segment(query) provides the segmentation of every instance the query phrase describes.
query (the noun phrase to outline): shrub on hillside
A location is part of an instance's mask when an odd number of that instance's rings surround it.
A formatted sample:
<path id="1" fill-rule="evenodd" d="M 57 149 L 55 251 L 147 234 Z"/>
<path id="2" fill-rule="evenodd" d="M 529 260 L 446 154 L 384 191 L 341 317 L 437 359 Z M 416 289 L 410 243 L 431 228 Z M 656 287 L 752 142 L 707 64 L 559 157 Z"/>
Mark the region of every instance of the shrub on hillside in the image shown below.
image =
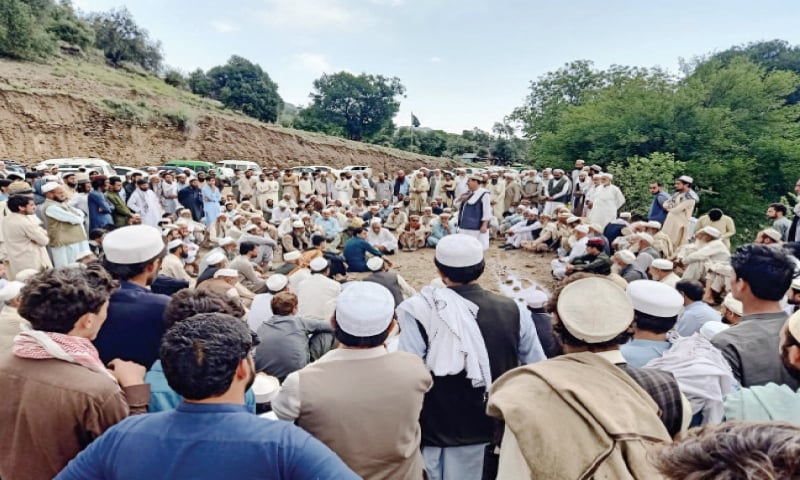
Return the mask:
<path id="1" fill-rule="evenodd" d="M 38 20 L 37 13 L 26 3 L 20 0 L 0 0 L 0 55 L 17 59 L 30 60 L 43 58 L 51 54 L 54 49 L 54 42 L 44 29 Z"/>

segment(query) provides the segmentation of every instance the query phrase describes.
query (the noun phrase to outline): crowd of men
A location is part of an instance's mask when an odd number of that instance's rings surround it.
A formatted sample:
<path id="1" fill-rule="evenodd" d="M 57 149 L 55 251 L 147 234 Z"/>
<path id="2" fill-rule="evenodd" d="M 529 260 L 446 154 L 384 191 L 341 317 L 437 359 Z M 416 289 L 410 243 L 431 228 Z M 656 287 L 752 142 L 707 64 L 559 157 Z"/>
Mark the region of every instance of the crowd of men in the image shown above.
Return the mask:
<path id="1" fill-rule="evenodd" d="M 224 193 L 211 174 L 152 169 L 146 175 L 106 178 L 93 172 L 62 173 L 46 168 L 20 176 L 0 169 L 0 252 L 4 260 L 0 291 L 0 387 L 6 396 L 0 406 L 1 479 L 269 478 L 467 479 L 580 478 L 790 478 L 800 473 L 793 447 L 800 439 L 800 252 L 799 207 L 771 204 L 766 214 L 774 224 L 731 253 L 735 221 L 716 208 L 694 219 L 698 197 L 691 176 L 678 177 L 670 194 L 657 181 L 649 186 L 654 199 L 646 219 L 624 213 L 625 197 L 608 172 L 578 160 L 573 171 L 493 169 L 481 174 L 434 169 L 384 174 L 245 170 Z M 519 291 L 520 302 L 480 287 L 492 240 L 512 258 L 549 255 L 557 287 L 551 294 L 535 286 Z M 392 268 L 391 256 L 429 247 L 433 282 L 415 289 Z"/>

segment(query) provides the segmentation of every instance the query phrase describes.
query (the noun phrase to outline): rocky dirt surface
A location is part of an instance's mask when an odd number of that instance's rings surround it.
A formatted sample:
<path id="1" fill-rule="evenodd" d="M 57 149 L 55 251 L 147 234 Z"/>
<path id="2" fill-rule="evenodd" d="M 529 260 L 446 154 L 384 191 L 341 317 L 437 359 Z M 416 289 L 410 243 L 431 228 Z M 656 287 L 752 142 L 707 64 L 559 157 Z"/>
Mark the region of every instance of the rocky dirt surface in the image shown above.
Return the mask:
<path id="1" fill-rule="evenodd" d="M 101 66 L 66 60 L 53 64 L 34 64 L 0 60 L 0 158 L 9 158 L 30 165 L 48 158 L 71 157 L 101 157 L 116 165 L 137 166 L 157 164 L 176 159 L 200 159 L 214 162 L 225 159 L 252 160 L 264 166 L 326 165 L 338 168 L 348 165 L 368 165 L 378 172 L 399 169 L 411 170 L 423 166 L 454 166 L 452 161 L 413 154 L 397 150 L 261 123 L 220 107 L 217 103 L 168 86 L 163 81 Z"/>

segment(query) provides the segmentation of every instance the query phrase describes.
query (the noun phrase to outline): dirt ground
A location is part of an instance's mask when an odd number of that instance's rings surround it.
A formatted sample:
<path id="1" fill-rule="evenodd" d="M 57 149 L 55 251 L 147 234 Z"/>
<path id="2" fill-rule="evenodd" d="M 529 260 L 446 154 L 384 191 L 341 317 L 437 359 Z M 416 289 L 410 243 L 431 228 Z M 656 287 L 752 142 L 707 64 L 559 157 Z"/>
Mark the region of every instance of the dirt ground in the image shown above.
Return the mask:
<path id="1" fill-rule="evenodd" d="M 486 253 L 486 269 L 478 282 L 485 289 L 519 300 L 521 291 L 527 288 L 538 288 L 550 294 L 556 283 L 550 273 L 550 261 L 554 258 L 553 254 L 542 255 L 520 250 L 505 251 L 499 248 L 500 241 L 492 241 L 489 249 Z M 411 252 L 400 252 L 388 257 L 393 264 L 393 270 L 400 274 L 413 288 L 418 289 L 430 283 L 437 275 L 434 264 L 434 249 L 426 248 Z"/>

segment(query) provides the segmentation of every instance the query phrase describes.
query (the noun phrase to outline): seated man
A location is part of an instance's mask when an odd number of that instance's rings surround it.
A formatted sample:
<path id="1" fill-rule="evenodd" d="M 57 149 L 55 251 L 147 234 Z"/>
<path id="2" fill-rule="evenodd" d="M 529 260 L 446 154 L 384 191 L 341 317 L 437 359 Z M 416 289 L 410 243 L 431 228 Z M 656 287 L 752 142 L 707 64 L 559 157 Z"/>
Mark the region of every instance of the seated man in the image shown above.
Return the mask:
<path id="1" fill-rule="evenodd" d="M 405 226 L 409 220 L 407 213 L 403 211 L 404 207 L 402 204 L 395 204 L 392 208 L 392 213 L 388 215 L 386 220 L 384 223 L 384 227 L 398 234 L 405 230 Z"/>
<path id="2" fill-rule="evenodd" d="M 526 210 L 524 205 L 519 205 L 515 208 L 515 212 L 503 218 L 502 222 L 500 222 L 499 229 L 499 233 L 504 235 L 511 227 L 518 223 L 522 222 L 525 218 L 525 212 Z"/>
<path id="3" fill-rule="evenodd" d="M 671 261 L 664 259 L 656 259 L 651 264 L 648 270 L 649 275 L 652 280 L 658 281 L 674 288 L 681 278 L 673 272 L 674 265 Z"/>
<path id="4" fill-rule="evenodd" d="M 252 352 L 259 342 L 240 319 L 220 313 L 194 315 L 169 329 L 162 340 L 161 357 L 165 375 L 170 386 L 185 399 L 176 409 L 132 418 L 119 424 L 97 439 L 59 474 L 58 480 L 97 478 L 133 479 L 221 478 L 280 479 L 303 478 L 358 478 L 327 447 L 295 425 L 254 417 L 244 404 L 245 392 L 253 382 L 256 375 Z"/>
<path id="5" fill-rule="evenodd" d="M 505 234 L 507 238 L 505 244 L 500 248 L 511 249 L 519 249 L 522 243 L 536 239 L 541 231 L 542 226 L 538 219 L 538 210 L 534 209 L 530 209 L 524 211 L 524 221 L 517 223 L 507 230 Z"/>
<path id="6" fill-rule="evenodd" d="M 329 248 L 335 250 L 337 249 L 342 239 L 341 234 L 342 229 L 338 220 L 332 216 L 332 209 L 324 209 L 321 213 L 321 217 L 315 221 L 315 225 L 321 227 L 324 233 Z"/>
<path id="7" fill-rule="evenodd" d="M 558 258 L 551 261 L 551 266 L 554 277 L 560 280 L 566 276 L 567 272 L 567 265 L 572 263 L 576 259 L 587 253 L 587 247 L 589 228 L 585 225 L 579 225 L 574 230 L 574 235 L 575 241 L 570 250 L 567 256 Z M 564 232 L 561 233 L 562 245 L 564 244 L 564 236 L 569 234 Z"/>
<path id="8" fill-rule="evenodd" d="M 541 230 L 538 237 L 534 240 L 521 242 L 520 247 L 526 251 L 539 252 L 545 252 L 555 250 L 560 242 L 560 238 L 557 223 L 552 221 L 551 214 L 541 213 L 539 216 L 539 221 L 541 225 Z"/>
<path id="9" fill-rule="evenodd" d="M 603 251 L 605 245 L 603 240 L 599 238 L 590 238 L 586 245 L 586 254 L 574 259 L 566 265 L 566 273 L 571 274 L 577 272 L 591 273 L 601 275 L 607 275 L 611 273 L 611 261 L 607 255 Z"/>
<path id="10" fill-rule="evenodd" d="M 425 230 L 420 221 L 420 216 L 415 214 L 414 214 L 409 217 L 409 222 L 405 225 L 403 230 L 399 235 L 398 241 L 404 251 L 414 251 L 425 246 L 426 239 L 427 235 Z"/>
<path id="11" fill-rule="evenodd" d="M 259 246 L 254 243 L 248 242 L 244 242 L 239 244 L 239 255 L 230 263 L 229 268 L 236 270 L 238 272 L 240 281 L 243 286 L 255 294 L 266 292 L 266 285 L 265 276 L 261 267 L 254 263 L 259 254 Z"/>
<path id="12" fill-rule="evenodd" d="M 296 295 L 286 290 L 274 295 L 271 300 L 272 316 L 261 323 L 257 330 L 258 335 L 262 342 L 255 352 L 255 370 L 277 377 L 282 383 L 287 375 L 304 367 L 309 363 L 315 361 L 333 347 L 333 329 L 329 321 L 315 320 L 304 318 L 297 314 L 298 300 Z"/>
<path id="13" fill-rule="evenodd" d="M 702 243 L 702 247 L 682 258 L 682 263 L 686 266 L 682 279 L 704 281 L 709 268 L 716 264 L 729 264 L 730 254 L 729 250 L 720 238 L 720 232 L 716 228 L 708 226 L 695 233 L 695 237 Z"/>
<path id="14" fill-rule="evenodd" d="M 376 249 L 366 241 L 367 235 L 366 231 L 360 227 L 353 230 L 353 237 L 346 242 L 343 252 L 348 268 L 348 272 L 365 272 L 369 271 L 366 263 L 367 261 L 366 254 L 369 253 L 374 256 L 383 256 L 383 253 Z"/>
<path id="15" fill-rule="evenodd" d="M 612 257 L 612 262 L 619 270 L 619 275 L 628 283 L 638 280 L 646 279 L 648 275 L 643 271 L 638 269 L 636 263 L 636 255 L 629 250 L 618 250 Z"/>
<path id="16" fill-rule="evenodd" d="M 683 296 L 684 302 L 684 307 L 683 312 L 677 322 L 676 327 L 677 333 L 682 336 L 690 336 L 699 331 L 702 326 L 708 322 L 721 322 L 721 315 L 709 305 L 703 301 L 704 288 L 702 284 L 696 281 L 690 280 L 682 280 L 677 283 L 675 288 Z"/>
<path id="17" fill-rule="evenodd" d="M 392 254 L 398 249 L 398 239 L 387 229 L 382 227 L 381 223 L 381 219 L 376 217 L 371 220 L 369 228 L 367 232 L 367 241 L 378 250 L 385 254 Z"/>
<path id="18" fill-rule="evenodd" d="M 439 241 L 446 236 L 456 233 L 457 228 L 455 220 L 449 211 L 443 211 L 439 216 L 439 220 L 433 223 L 433 227 L 430 235 L 427 240 L 427 246 L 430 247 L 435 248 Z"/>

